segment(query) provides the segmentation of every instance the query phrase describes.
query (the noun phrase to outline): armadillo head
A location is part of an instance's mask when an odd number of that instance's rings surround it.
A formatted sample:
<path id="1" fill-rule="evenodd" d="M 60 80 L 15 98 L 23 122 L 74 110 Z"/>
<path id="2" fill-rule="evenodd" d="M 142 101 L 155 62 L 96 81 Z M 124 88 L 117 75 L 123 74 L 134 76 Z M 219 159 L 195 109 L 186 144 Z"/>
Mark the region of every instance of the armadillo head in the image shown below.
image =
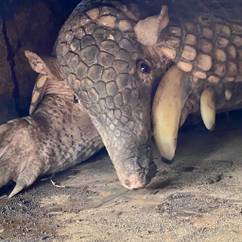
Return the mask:
<path id="1" fill-rule="evenodd" d="M 130 11 L 122 5 L 110 7 L 112 6 L 102 6 L 92 9 L 86 12 L 82 12 L 81 8 L 77 8 L 69 18 L 61 30 L 58 38 L 56 51 L 63 79 L 67 80 L 69 84 L 83 103 L 102 138 L 115 168 L 122 185 L 129 189 L 135 189 L 144 187 L 151 179 L 154 175 L 156 168 L 152 159 L 151 148 L 151 91 L 154 79 L 154 74 L 157 68 L 153 60 L 147 55 L 143 45 L 137 40 L 134 29 L 138 19 L 135 14 L 135 11 Z"/>

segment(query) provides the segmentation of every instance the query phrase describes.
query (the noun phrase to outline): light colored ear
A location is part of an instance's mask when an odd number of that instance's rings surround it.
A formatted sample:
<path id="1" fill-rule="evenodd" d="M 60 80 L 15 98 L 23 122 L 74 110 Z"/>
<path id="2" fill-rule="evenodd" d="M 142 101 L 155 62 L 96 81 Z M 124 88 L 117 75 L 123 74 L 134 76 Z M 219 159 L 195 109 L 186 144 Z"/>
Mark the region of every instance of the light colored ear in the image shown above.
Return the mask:
<path id="1" fill-rule="evenodd" d="M 166 28 L 169 22 L 168 7 L 164 5 L 164 7 L 163 5 L 159 16 L 159 33 L 165 28 Z"/>
<path id="2" fill-rule="evenodd" d="M 147 18 L 139 21 L 134 27 L 134 31 L 136 35 L 137 39 L 142 45 L 147 46 L 152 46 L 156 44 L 158 39 L 159 35 L 163 29 L 167 26 L 169 22 L 168 7 L 163 5 L 160 14 L 161 15 L 148 17 Z"/>
<path id="3" fill-rule="evenodd" d="M 35 53 L 28 50 L 25 50 L 24 52 L 27 59 L 31 67 L 35 72 L 39 73 L 39 75 L 37 78 L 32 94 L 31 104 L 30 105 L 29 112 L 30 116 L 36 109 L 38 105 L 41 101 L 42 100 L 46 90 L 46 88 L 48 77 L 52 79 L 53 75 L 47 63 L 47 59 L 42 58 L 38 55 Z"/>
<path id="4" fill-rule="evenodd" d="M 51 72 L 46 62 L 45 63 L 45 59 L 40 57 L 40 56 L 35 53 L 28 50 L 26 50 L 24 51 L 26 58 L 27 58 L 30 65 L 32 69 L 36 72 L 40 74 L 47 75 L 47 76 L 51 74 Z"/>
<path id="5" fill-rule="evenodd" d="M 32 94 L 31 103 L 29 109 L 29 114 L 31 115 L 37 108 L 39 104 L 42 100 L 45 94 L 47 87 L 48 78 L 47 75 L 44 75 L 40 74 L 37 79 Z"/>

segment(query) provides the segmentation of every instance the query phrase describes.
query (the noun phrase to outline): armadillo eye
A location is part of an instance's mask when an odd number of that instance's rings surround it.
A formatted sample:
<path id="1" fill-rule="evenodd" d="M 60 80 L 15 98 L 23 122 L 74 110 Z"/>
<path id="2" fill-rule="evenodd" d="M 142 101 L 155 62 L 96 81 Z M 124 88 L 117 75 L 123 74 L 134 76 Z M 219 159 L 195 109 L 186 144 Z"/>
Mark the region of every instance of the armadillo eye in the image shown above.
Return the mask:
<path id="1" fill-rule="evenodd" d="M 143 60 L 139 60 L 137 63 L 138 70 L 143 73 L 145 74 L 149 74 L 151 72 L 151 68 L 149 64 L 145 61 Z"/>

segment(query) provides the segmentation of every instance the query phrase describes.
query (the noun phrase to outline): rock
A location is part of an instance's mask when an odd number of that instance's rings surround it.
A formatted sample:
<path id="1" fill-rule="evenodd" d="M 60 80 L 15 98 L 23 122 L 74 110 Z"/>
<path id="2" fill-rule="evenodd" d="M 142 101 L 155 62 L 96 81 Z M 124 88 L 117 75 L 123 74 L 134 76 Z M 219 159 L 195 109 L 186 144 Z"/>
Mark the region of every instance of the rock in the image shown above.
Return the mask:
<path id="1" fill-rule="evenodd" d="M 60 27 L 63 23 L 71 11 L 80 0 L 74 0 L 61 3 L 57 0 L 35 0 L 37 1 L 28 0 L 18 1 L 16 0 L 0 2 L 0 48 L 1 52 L 0 57 L 0 123 L 4 122 L 9 119 L 19 116 L 23 116 L 27 114 L 34 82 L 36 76 L 30 68 L 23 53 L 25 49 L 32 50 L 43 55 L 49 55 L 51 52 Z"/>
<path id="2" fill-rule="evenodd" d="M 13 83 L 9 80 L 11 80 L 11 73 L 10 66 L 7 60 L 8 58 L 8 52 L 3 34 L 1 34 L 0 35 L 0 48 L 1 52 L 0 57 L 0 104 L 1 102 L 0 109 L 0 122 L 3 122 L 15 116 L 16 116 L 16 114 L 14 108 L 14 100 L 12 96 L 13 91 L 14 87 Z M 0 18 L 0 32 L 2 33 L 3 31 L 3 22 Z"/>

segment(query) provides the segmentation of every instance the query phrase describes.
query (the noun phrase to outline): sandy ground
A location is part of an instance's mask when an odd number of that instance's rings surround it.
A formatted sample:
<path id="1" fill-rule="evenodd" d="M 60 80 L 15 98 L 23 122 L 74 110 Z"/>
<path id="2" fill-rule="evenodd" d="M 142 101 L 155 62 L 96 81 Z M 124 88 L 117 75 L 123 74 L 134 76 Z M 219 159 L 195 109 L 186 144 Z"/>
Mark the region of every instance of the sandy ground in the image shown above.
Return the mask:
<path id="1" fill-rule="evenodd" d="M 182 131 L 179 140 L 179 147 L 175 161 L 171 166 L 160 162 L 158 156 L 154 156 L 160 167 L 157 175 L 147 189 L 135 191 L 128 191 L 120 186 L 107 154 L 103 151 L 94 157 L 90 161 L 50 178 L 42 179 L 31 188 L 14 198 L 9 200 L 4 196 L 4 192 L 8 187 L 0 194 L 0 241 L 9 241 L 13 242 L 24 241 L 83 241 L 87 242 L 122 241 L 164 241 L 185 242 L 190 241 L 223 242 L 242 241 L 242 118 L 232 113 L 232 118 L 228 121 L 225 115 L 221 116 L 215 131 L 211 133 L 205 130 L 202 125 L 187 128 Z M 52 184 L 51 179 L 56 184 Z"/>

